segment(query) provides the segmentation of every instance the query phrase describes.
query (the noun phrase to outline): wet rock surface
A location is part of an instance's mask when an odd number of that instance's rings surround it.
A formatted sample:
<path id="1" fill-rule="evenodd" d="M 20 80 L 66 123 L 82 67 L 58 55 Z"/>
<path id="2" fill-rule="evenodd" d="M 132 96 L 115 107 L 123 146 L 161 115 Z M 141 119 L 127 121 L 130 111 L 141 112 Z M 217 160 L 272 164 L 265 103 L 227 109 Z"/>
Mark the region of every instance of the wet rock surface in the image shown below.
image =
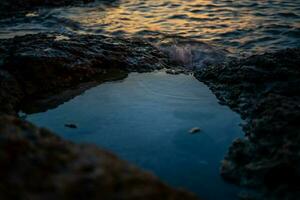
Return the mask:
<path id="1" fill-rule="evenodd" d="M 32 102 L 32 100 L 51 96 L 70 88 L 77 86 L 81 83 L 90 82 L 94 81 L 99 82 L 118 79 L 126 77 L 128 73 L 133 71 L 142 72 L 152 71 L 156 69 L 160 69 L 168 65 L 168 59 L 159 51 L 154 47 L 141 41 L 136 41 L 126 40 L 101 36 L 88 36 L 70 35 L 62 37 L 57 34 L 38 34 L 36 35 L 28 35 L 0 41 L 0 55 L 1 59 L 0 66 L 1 85 L 3 85 L 0 90 L 0 101 L 4 103 L 0 107 L 3 113 L 11 113 L 20 107 L 20 102 Z"/>
<path id="2" fill-rule="evenodd" d="M 221 173 L 225 179 L 237 184 L 249 186 L 264 190 L 264 195 L 263 199 L 299 199 L 300 195 L 300 126 L 299 122 L 300 116 L 300 49 L 289 49 L 267 54 L 254 56 L 245 59 L 232 61 L 225 64 L 212 66 L 199 70 L 195 75 L 199 80 L 204 82 L 209 86 L 219 99 L 222 104 L 227 104 L 234 110 L 241 114 L 246 121 L 244 128 L 246 134 L 246 138 L 235 140 L 231 146 L 222 164 Z"/>
<path id="3" fill-rule="evenodd" d="M 169 199 L 171 200 L 180 199 L 188 200 L 197 198 L 191 194 L 183 191 L 171 189 L 151 174 L 143 172 L 112 154 L 95 146 L 89 145 L 77 145 L 63 140 L 46 129 L 40 129 L 29 123 L 13 117 L 5 116 L 0 116 L 0 180 L 0 199 L 104 199 Z"/>

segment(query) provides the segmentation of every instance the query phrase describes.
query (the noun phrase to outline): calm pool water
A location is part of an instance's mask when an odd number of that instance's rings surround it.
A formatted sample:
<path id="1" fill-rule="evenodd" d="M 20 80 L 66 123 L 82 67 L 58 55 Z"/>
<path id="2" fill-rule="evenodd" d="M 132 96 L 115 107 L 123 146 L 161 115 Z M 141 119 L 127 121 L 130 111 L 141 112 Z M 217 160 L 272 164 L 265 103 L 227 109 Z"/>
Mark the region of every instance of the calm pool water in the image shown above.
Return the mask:
<path id="1" fill-rule="evenodd" d="M 232 200 L 237 199 L 238 188 L 223 181 L 219 174 L 220 163 L 233 139 L 243 135 L 240 125 L 242 121 L 238 115 L 225 106 L 219 105 L 217 99 L 205 85 L 198 81 L 191 75 L 169 75 L 164 72 L 160 72 L 146 73 L 141 74 L 135 73 L 130 74 L 128 78 L 122 81 L 105 83 L 91 89 L 54 109 L 45 112 L 28 115 L 26 119 L 40 126 L 46 127 L 56 132 L 63 137 L 78 143 L 94 143 L 115 153 L 122 158 L 155 174 L 171 185 L 184 188 L 194 192 L 204 199 L 209 200 Z M 71 129 L 64 126 L 67 122 L 77 124 L 78 129 Z M 195 134 L 188 133 L 192 127 L 199 127 L 202 131 Z"/>

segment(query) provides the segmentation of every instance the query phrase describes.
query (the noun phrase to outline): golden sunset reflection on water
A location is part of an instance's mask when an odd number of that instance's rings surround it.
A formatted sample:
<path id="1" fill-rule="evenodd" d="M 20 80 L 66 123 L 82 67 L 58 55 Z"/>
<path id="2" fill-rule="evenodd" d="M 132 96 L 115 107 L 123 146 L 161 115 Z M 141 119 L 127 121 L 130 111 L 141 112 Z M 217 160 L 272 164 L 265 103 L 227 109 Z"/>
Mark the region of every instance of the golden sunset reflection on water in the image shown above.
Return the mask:
<path id="1" fill-rule="evenodd" d="M 299 33 L 300 25 L 299 18 L 290 18 L 287 20 L 277 14 L 280 12 L 298 13 L 299 5 L 292 1 L 285 1 L 285 10 L 281 9 L 283 3 L 280 1 L 260 1 L 246 0 L 242 2 L 238 2 L 226 0 L 215 1 L 211 0 L 175 0 L 169 1 L 165 0 L 161 1 L 155 0 L 150 1 L 136 0 L 122 0 L 104 11 L 99 11 L 99 9 L 93 9 L 89 10 L 88 14 L 74 16 L 70 19 L 80 22 L 80 24 L 93 30 L 100 28 L 106 33 L 114 35 L 146 37 L 155 38 L 162 35 L 174 35 L 181 36 L 218 45 L 226 45 L 233 49 L 243 47 L 259 51 L 263 50 L 267 45 L 284 43 L 286 35 L 280 34 L 285 32 L 285 27 L 294 27 Z M 273 33 L 268 35 L 267 33 Z"/>
<path id="2" fill-rule="evenodd" d="M 292 0 L 260 0 L 262 1 L 250 0 L 237 1 L 229 0 L 109 0 L 107 4 L 99 2 L 82 6 L 40 10 L 39 12 L 26 14 L 27 19 L 23 21 L 16 18 L 15 22 L 7 23 L 6 21 L 0 22 L 2 29 L 0 33 L 0 38 L 7 38 L 25 34 L 52 31 L 61 33 L 98 34 L 102 34 L 114 36 L 147 38 L 151 41 L 159 42 L 167 38 L 180 36 L 188 40 L 205 42 L 211 45 L 221 47 L 231 52 L 236 53 L 244 52 L 257 53 L 263 52 L 269 50 L 276 50 L 284 48 L 298 47 L 300 39 L 300 2 Z"/>
<path id="3" fill-rule="evenodd" d="M 185 1 L 184 4 L 182 0 L 164 1 L 148 1 L 132 0 L 130 1 L 124 1 L 118 6 L 108 9 L 103 15 L 96 18 L 92 15 L 85 18 L 80 17 L 76 19 L 81 23 L 88 26 L 100 24 L 110 24 L 105 30 L 112 32 L 118 30 L 126 33 L 135 34 L 141 31 L 157 31 L 170 34 L 176 33 L 184 36 L 188 36 L 192 34 L 199 34 L 199 32 L 209 34 L 224 33 L 238 29 L 255 27 L 255 21 L 251 15 L 244 15 L 237 18 L 237 14 L 234 8 L 230 8 L 224 9 L 225 4 L 212 4 L 212 1 L 199 0 L 195 1 Z M 239 20 L 239 24 L 235 22 Z"/>

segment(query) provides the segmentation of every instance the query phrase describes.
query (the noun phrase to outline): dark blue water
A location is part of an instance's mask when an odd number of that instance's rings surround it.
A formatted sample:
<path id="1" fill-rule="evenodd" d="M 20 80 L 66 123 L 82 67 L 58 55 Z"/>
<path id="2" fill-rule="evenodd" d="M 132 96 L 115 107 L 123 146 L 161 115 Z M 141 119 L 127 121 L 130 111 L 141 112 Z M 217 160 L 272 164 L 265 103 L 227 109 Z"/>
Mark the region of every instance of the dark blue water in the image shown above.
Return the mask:
<path id="1" fill-rule="evenodd" d="M 229 146 L 234 139 L 243 135 L 239 125 L 242 121 L 239 116 L 228 108 L 220 105 L 215 97 L 207 87 L 190 75 L 168 75 L 162 72 L 140 74 L 132 73 L 123 81 L 106 83 L 91 89 L 54 109 L 41 113 L 32 114 L 27 117 L 28 120 L 40 126 L 46 127 L 56 132 L 63 137 L 78 143 L 93 143 L 112 151 L 122 158 L 155 174 L 171 185 L 184 188 L 194 192 L 204 199 L 209 200 L 235 200 L 240 189 L 223 181 L 219 174 L 220 163 Z M 64 126 L 67 122 L 77 124 L 78 129 L 71 129 Z M 199 127 L 201 132 L 193 134 L 189 133 L 190 128 Z"/>

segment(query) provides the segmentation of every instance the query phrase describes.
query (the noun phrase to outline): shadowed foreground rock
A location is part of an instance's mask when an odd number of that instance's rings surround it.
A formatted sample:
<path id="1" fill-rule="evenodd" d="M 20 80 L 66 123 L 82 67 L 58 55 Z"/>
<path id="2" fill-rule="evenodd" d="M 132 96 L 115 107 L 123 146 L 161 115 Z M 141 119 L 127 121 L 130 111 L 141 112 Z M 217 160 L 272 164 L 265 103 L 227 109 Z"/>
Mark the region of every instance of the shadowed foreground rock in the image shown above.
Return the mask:
<path id="1" fill-rule="evenodd" d="M 172 189 L 161 182 L 155 177 L 148 173 L 143 172 L 124 161 L 122 161 L 112 154 L 91 145 L 77 145 L 63 140 L 46 129 L 40 129 L 29 123 L 25 122 L 13 117 L 1 116 L 0 121 L 0 200 L 25 199 L 103 199 L 107 200 L 114 199 L 138 199 L 185 200 L 197 199 L 196 197 L 186 192 Z"/>
<path id="2" fill-rule="evenodd" d="M 1 86 L 0 91 L 0 112 L 5 113 L 12 113 L 20 107 L 21 103 L 30 102 L 32 105 L 32 100 L 47 97 L 77 86 L 81 83 L 92 82 L 100 82 L 118 79 L 126 77 L 128 73 L 133 71 L 144 72 L 160 69 L 168 65 L 168 59 L 159 51 L 154 47 L 144 42 L 140 41 L 126 40 L 101 36 L 93 36 L 73 35 L 63 36 L 56 34 L 38 34 L 36 35 L 29 35 L 0 41 L 0 82 Z"/>
<path id="3" fill-rule="evenodd" d="M 278 199 L 300 199 L 300 49 L 289 49 L 277 52 L 254 56 L 241 60 L 236 60 L 223 65 L 211 66 L 203 69 L 196 73 L 196 77 L 201 81 L 205 82 L 213 91 L 222 103 L 229 105 L 232 109 L 240 113 L 246 121 L 244 128 L 247 138 L 236 140 L 231 146 L 222 166 L 221 172 L 223 177 L 227 180 L 240 184 L 259 188 L 263 188 L 267 192 L 263 198 Z"/>

